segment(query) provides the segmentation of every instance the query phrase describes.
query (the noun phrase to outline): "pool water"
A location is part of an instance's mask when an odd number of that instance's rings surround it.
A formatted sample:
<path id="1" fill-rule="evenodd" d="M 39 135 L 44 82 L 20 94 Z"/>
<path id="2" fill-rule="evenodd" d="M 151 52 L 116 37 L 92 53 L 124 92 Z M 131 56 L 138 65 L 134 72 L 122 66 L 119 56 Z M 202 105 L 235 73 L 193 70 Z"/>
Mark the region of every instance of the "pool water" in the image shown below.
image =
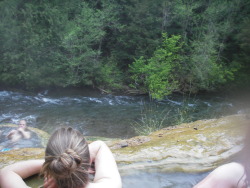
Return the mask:
<path id="1" fill-rule="evenodd" d="M 29 139 L 21 139 L 16 142 L 13 142 L 11 141 L 6 137 L 11 130 L 16 129 L 13 127 L 1 127 L 0 129 L 1 133 L 0 140 L 0 149 L 1 151 L 5 151 L 13 149 L 22 148 L 39 148 L 43 147 L 41 143 L 41 139 L 39 137 L 35 132 L 31 131 L 31 138 Z"/>
<path id="2" fill-rule="evenodd" d="M 169 173 L 149 172 L 135 172 L 130 175 L 126 176 L 122 176 L 122 183 L 123 188 L 191 188 L 208 175 L 208 173 L 210 172 L 194 174 L 196 173 Z M 26 181 L 27 184 L 32 187 L 37 187 L 43 184 L 43 180 L 37 176 L 33 176 L 35 177 L 28 178 Z"/>

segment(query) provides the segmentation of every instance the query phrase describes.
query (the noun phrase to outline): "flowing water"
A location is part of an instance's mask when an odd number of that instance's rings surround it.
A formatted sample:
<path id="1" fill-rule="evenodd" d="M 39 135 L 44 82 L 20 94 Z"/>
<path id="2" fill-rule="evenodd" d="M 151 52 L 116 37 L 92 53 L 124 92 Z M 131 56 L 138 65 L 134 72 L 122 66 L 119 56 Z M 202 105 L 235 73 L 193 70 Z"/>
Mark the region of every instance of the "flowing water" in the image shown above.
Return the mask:
<path id="1" fill-rule="evenodd" d="M 189 96 L 173 95 L 160 101 L 151 101 L 145 96 L 123 96 L 107 95 L 91 90 L 86 89 L 74 91 L 73 90 L 55 91 L 48 90 L 38 93 L 30 93 L 18 91 L 8 91 L 4 90 L 0 91 L 0 123 L 17 123 L 21 119 L 27 120 L 29 126 L 38 128 L 50 133 L 56 128 L 65 125 L 69 125 L 78 129 L 83 132 L 86 136 L 96 136 L 114 138 L 128 138 L 136 135 L 132 125 L 136 122 L 142 122 L 142 118 L 149 117 L 160 118 L 164 117 L 163 125 L 167 126 L 186 121 L 192 121 L 200 119 L 218 117 L 231 114 L 240 113 L 246 106 L 246 102 L 216 95 Z M 190 188 L 208 174 L 206 173 L 202 174 L 180 173 L 142 172 L 138 173 L 136 172 L 131 175 L 123 176 L 122 179 L 124 188 L 152 187 L 157 188 Z"/>
<path id="2" fill-rule="evenodd" d="M 181 123 L 184 121 L 193 121 L 199 119 L 218 117 L 222 115 L 237 113 L 241 110 L 240 105 L 232 100 L 218 96 L 211 96 L 207 95 L 191 97 L 186 97 L 179 95 L 173 95 L 161 101 L 151 101 L 145 96 L 123 96 L 105 95 L 95 91 L 86 89 L 75 91 L 71 90 L 65 91 L 46 91 L 39 93 L 31 93 L 8 91 L 0 91 L 0 123 L 17 123 L 21 119 L 26 119 L 29 126 L 35 127 L 41 129 L 50 133 L 56 128 L 60 126 L 67 125 L 77 128 L 87 136 L 95 136 L 115 138 L 128 138 L 136 135 L 132 125 L 136 122 L 140 122 L 146 113 L 146 117 L 165 118 L 163 126 L 167 126 Z"/>

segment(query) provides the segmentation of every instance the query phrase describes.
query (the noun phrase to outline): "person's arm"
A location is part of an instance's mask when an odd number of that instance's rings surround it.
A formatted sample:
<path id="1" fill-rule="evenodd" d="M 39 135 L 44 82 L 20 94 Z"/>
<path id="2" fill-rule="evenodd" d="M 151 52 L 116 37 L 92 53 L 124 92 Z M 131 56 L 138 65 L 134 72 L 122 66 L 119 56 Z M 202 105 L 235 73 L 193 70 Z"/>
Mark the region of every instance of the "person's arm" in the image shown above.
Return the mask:
<path id="1" fill-rule="evenodd" d="M 122 187 L 121 178 L 118 170 L 117 165 L 112 153 L 108 147 L 104 142 L 100 141 L 96 141 L 90 144 L 89 145 L 90 155 L 92 163 L 93 162 L 95 162 L 95 174 L 93 183 L 91 183 L 86 187 L 89 188 L 101 188 L 105 187 L 114 188 L 120 188 Z"/>
<path id="2" fill-rule="evenodd" d="M 12 135 L 18 130 L 12 130 L 5 136 L 9 139 L 11 138 L 11 134 Z"/>
<path id="3" fill-rule="evenodd" d="M 217 168 L 213 171 L 204 179 L 192 188 L 235 188 L 241 185 L 245 182 L 239 180 L 244 180 L 244 168 L 241 164 L 237 163 L 228 163 Z"/>
<path id="4" fill-rule="evenodd" d="M 29 131 L 25 131 L 23 128 L 19 128 L 18 130 L 22 135 L 25 139 L 29 139 L 31 136 L 30 132 Z"/>
<path id="5" fill-rule="evenodd" d="M 44 160 L 31 160 L 27 161 L 24 161 L 12 164 L 0 170 L 0 187 L 3 188 L 26 188 L 28 187 L 23 180 L 24 179 L 28 177 L 36 174 L 39 173 L 42 166 L 44 162 Z"/>

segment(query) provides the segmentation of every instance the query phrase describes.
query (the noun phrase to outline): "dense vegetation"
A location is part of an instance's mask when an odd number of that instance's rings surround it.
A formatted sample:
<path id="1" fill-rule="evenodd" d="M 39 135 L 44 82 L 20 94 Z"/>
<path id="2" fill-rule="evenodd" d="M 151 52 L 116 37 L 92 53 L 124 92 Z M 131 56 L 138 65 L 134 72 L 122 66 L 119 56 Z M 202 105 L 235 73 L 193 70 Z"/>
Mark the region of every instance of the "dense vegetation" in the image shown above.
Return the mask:
<path id="1" fill-rule="evenodd" d="M 22 86 L 28 89 L 33 89 L 41 87 L 91 86 L 106 90 L 120 90 L 132 88 L 136 91 L 148 92 L 153 98 L 160 98 L 174 91 L 185 92 L 197 92 L 203 90 L 208 91 L 222 88 L 237 87 L 250 83 L 250 16 L 250 2 L 246 0 L 126 0 L 76 0 L 72 1 L 60 0 L 1 0 L 0 7 L 0 84 L 6 86 Z"/>

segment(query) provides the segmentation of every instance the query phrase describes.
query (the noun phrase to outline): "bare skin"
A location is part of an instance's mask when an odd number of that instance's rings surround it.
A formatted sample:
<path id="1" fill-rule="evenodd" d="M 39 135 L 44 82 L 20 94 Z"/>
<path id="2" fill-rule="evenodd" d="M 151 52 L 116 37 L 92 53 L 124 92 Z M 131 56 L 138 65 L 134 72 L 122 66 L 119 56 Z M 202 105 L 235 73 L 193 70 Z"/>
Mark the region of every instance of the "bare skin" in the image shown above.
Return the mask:
<path id="1" fill-rule="evenodd" d="M 121 188 L 122 186 L 121 182 L 121 178 L 114 158 L 110 150 L 105 143 L 100 141 L 96 141 L 89 145 L 90 153 L 90 157 L 92 162 L 95 162 L 95 172 L 94 181 L 87 186 L 87 188 L 101 188 L 105 187 L 114 188 Z"/>
<path id="2" fill-rule="evenodd" d="M 234 163 L 229 163 L 221 166 L 217 168 L 213 171 L 204 179 L 192 188 L 247 188 L 246 181 L 245 182 L 246 178 L 244 167 L 239 163 L 238 163 L 232 162 Z"/>
<path id="3" fill-rule="evenodd" d="M 40 170 L 44 161 L 45 160 L 31 160 L 29 161 L 25 161 L 16 163 L 8 166 L 0 170 L 0 187 L 5 188 L 18 188 L 18 187 L 22 188 L 26 188 L 28 187 L 23 180 L 23 179 L 35 174 L 39 173 Z"/>
<path id="4" fill-rule="evenodd" d="M 95 172 L 94 181 L 88 184 L 87 188 L 101 188 L 105 187 L 114 188 L 122 188 L 121 178 L 114 158 L 110 150 L 103 141 L 96 141 L 90 144 L 89 143 L 89 147 L 91 162 L 95 162 Z M 30 161 L 26 161 L 13 164 L 6 167 L 0 170 L 0 188 L 26 188 L 28 187 L 23 180 L 25 178 L 38 173 L 42 167 L 44 160 L 34 160 Z M 53 178 L 49 178 L 44 181 L 44 188 L 58 188 Z M 93 173 L 93 170 L 90 169 L 90 173 Z"/>
<path id="5" fill-rule="evenodd" d="M 26 139 L 30 139 L 31 135 L 30 131 L 27 130 L 27 128 L 26 121 L 24 120 L 20 120 L 18 129 L 13 130 L 8 133 L 6 137 L 13 142 L 16 142 L 22 138 Z"/>

